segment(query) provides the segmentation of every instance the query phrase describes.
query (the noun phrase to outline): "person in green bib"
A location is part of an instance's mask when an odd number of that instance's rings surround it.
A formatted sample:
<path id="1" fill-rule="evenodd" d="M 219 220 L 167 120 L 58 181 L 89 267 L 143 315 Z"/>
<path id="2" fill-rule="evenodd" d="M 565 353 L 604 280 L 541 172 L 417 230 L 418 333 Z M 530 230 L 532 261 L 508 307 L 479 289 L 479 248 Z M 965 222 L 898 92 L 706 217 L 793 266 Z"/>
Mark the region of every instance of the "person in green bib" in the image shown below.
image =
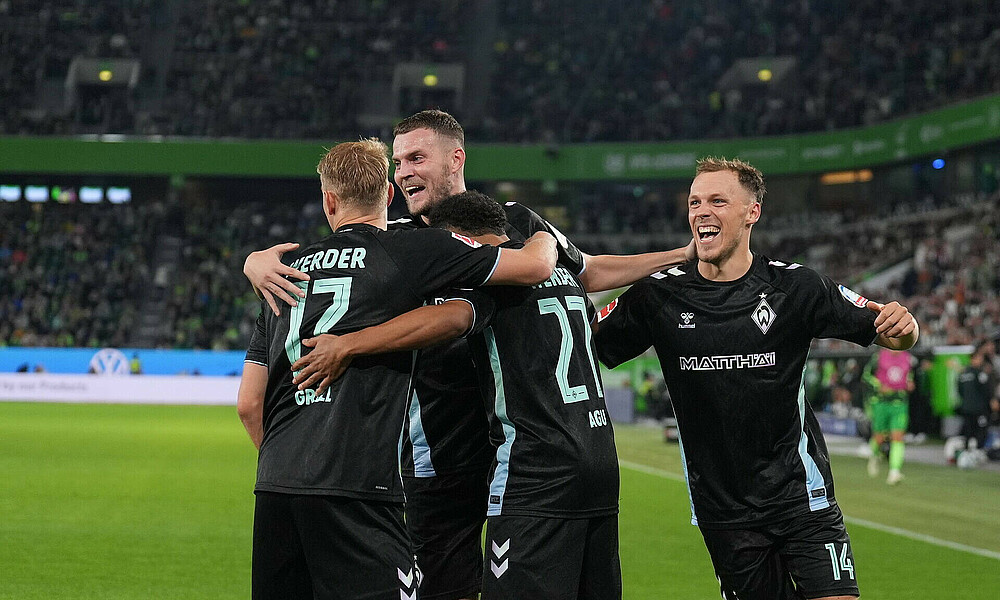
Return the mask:
<path id="1" fill-rule="evenodd" d="M 883 348 L 872 356 L 865 368 L 863 377 L 871 389 L 870 404 L 870 413 L 872 421 L 871 456 L 868 463 L 868 474 L 873 477 L 877 477 L 882 456 L 881 448 L 887 437 L 890 441 L 888 484 L 893 485 L 898 484 L 904 478 L 901 472 L 905 451 L 904 436 L 908 427 L 909 417 L 908 395 L 914 389 L 913 368 L 915 358 L 906 351 L 895 351 Z"/>

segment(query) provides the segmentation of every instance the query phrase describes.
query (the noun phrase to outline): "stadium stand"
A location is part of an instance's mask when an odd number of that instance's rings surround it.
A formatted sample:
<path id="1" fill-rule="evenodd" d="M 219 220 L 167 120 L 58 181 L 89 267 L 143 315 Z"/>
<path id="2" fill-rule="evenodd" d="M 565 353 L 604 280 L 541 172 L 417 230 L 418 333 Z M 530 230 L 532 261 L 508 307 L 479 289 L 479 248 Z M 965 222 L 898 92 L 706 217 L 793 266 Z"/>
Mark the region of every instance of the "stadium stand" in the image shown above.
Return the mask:
<path id="1" fill-rule="evenodd" d="M 201 197 L 186 200 L 168 211 L 163 202 L 107 207 L 17 203 L 0 205 L 3 237 L 0 256 L 7 268 L 0 272 L 0 306 L 13 317 L 0 324 L 0 344 L 37 346 L 122 345 L 127 342 L 159 347 L 237 349 L 245 347 L 258 306 L 241 273 L 244 257 L 255 249 L 290 240 L 311 241 L 327 234 L 316 202 L 289 199 L 280 203 Z M 917 206 L 889 217 L 843 222 L 830 214 L 769 225 L 755 241 L 754 248 L 771 256 L 809 265 L 876 298 L 902 298 L 922 323 L 922 340 L 927 346 L 971 343 L 978 336 L 1000 328 L 1000 195 L 988 199 L 956 198 L 947 207 Z M 650 248 L 661 248 L 663 236 L 683 237 L 684 217 L 675 215 L 660 235 L 649 233 Z M 615 218 L 634 224 L 649 218 L 648 208 L 639 203 L 634 214 L 617 214 Z M 597 254 L 606 248 L 584 243 L 583 250 Z M 845 237 L 867 240 L 864 245 L 844 244 Z M 583 235 L 585 241 L 602 239 Z"/>
<path id="2" fill-rule="evenodd" d="M 767 135 L 826 130 L 871 124 L 1000 89 L 1000 16 L 973 0 L 943 3 L 864 0 L 847 11 L 837 2 L 790 3 L 771 0 L 752 2 L 673 3 L 666 0 L 616 5 L 590 0 L 569 3 L 522 0 L 500 3 L 483 28 L 496 31 L 492 54 L 462 53 L 465 3 L 270 1 L 81 2 L 69 0 L 23 3 L 1 0 L 0 41 L 9 50 L 0 59 L 0 80 L 6 101 L 0 132 L 29 134 L 108 133 L 338 139 L 369 131 L 357 121 L 369 82 L 392 80 L 394 64 L 404 60 L 433 63 L 464 62 L 468 73 L 490 73 L 491 105 L 481 118 L 467 119 L 454 107 L 476 141 L 543 142 L 631 141 Z M 68 62 L 76 56 L 138 56 L 144 75 L 132 105 L 102 120 L 98 129 L 81 126 L 81 113 L 103 110 L 100 106 L 81 106 L 70 112 L 59 100 Z M 724 83 L 727 69 L 739 59 L 790 59 L 795 67 L 766 82 Z M 585 12 L 589 19 L 568 18 Z"/>
<path id="3" fill-rule="evenodd" d="M 143 306 L 139 301 L 149 282 L 149 260 L 163 212 L 161 204 L 153 204 L 141 210 L 129 205 L 108 207 L 98 210 L 82 205 L 40 205 L 23 203 L 5 204 L 0 211 L 0 308 L 5 317 L 0 322 L 0 346 L 124 346 L 136 329 Z"/>
<path id="4" fill-rule="evenodd" d="M 329 234 L 329 228 L 325 226 L 318 203 L 286 202 L 280 204 L 257 202 L 241 203 L 237 206 L 214 199 L 188 202 L 182 211 L 181 232 L 176 243 L 177 252 L 163 261 L 162 267 L 166 273 L 162 280 L 165 291 L 165 316 L 149 334 L 157 347 L 232 349 L 246 348 L 260 303 L 254 296 L 242 274 L 242 266 L 247 254 L 262 247 L 291 240 L 311 241 Z"/>

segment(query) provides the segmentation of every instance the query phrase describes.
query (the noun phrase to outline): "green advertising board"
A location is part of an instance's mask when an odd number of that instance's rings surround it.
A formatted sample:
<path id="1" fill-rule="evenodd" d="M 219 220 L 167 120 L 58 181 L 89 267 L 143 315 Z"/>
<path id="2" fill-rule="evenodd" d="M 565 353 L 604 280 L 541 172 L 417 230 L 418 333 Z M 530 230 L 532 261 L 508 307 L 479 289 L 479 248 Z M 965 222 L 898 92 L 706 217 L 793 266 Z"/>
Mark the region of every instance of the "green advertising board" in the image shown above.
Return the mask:
<path id="1" fill-rule="evenodd" d="M 691 177 L 697 158 L 708 155 L 739 157 L 752 162 L 768 175 L 818 172 L 866 167 L 935 154 L 1000 138 L 1000 93 L 922 114 L 875 126 L 815 134 L 722 140 L 683 141 L 663 143 L 609 143 L 552 145 L 469 145 L 466 175 L 469 180 L 514 181 L 660 180 Z M 205 175 L 251 177 L 315 177 L 315 166 L 327 148 L 338 141 L 247 141 L 135 138 L 105 135 L 80 138 L 0 137 L 0 173 L 159 175 Z"/>
<path id="2" fill-rule="evenodd" d="M 931 403 L 934 414 L 940 417 L 954 415 L 956 407 L 960 406 L 961 400 L 958 394 L 957 378 L 969 363 L 971 354 L 973 350 L 973 346 L 947 346 L 935 348 L 930 376 L 931 392 Z"/>

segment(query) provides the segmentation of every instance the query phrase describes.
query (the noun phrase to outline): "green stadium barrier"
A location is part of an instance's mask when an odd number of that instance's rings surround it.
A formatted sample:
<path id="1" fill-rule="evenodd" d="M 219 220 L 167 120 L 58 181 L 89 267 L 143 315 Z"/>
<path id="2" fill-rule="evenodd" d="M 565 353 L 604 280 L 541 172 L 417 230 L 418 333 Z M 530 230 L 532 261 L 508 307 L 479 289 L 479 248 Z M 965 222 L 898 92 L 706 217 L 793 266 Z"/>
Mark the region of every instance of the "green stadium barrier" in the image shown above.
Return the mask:
<path id="1" fill-rule="evenodd" d="M 556 145 L 470 145 L 468 153 L 476 158 L 468 162 L 466 175 L 469 180 L 524 181 L 653 180 L 691 177 L 696 159 L 710 154 L 747 159 L 769 175 L 819 172 L 867 167 L 935 154 L 1000 138 L 1000 93 L 880 125 L 825 133 L 726 140 L 685 141 L 665 143 L 607 143 Z M 245 177 L 315 177 L 315 165 L 333 141 L 256 141 L 132 138 L 116 135 L 73 138 L 0 137 L 0 173 L 236 176 Z"/>

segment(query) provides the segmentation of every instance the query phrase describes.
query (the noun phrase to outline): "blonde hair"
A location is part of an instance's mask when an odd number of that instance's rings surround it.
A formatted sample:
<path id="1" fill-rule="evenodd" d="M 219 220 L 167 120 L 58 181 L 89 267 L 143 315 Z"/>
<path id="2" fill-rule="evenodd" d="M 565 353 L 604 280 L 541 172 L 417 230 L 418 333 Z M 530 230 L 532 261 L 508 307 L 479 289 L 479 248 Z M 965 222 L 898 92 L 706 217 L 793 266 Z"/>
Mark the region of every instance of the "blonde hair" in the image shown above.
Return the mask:
<path id="1" fill-rule="evenodd" d="M 739 159 L 728 159 L 721 157 L 705 157 L 697 161 L 696 176 L 705 173 L 724 171 L 730 171 L 736 174 L 740 183 L 758 203 L 762 203 L 766 192 L 763 176 L 759 170 L 748 163 Z"/>
<path id="2" fill-rule="evenodd" d="M 336 145 L 321 159 L 317 167 L 323 188 L 331 190 L 342 200 L 352 204 L 367 207 L 376 207 L 381 203 L 386 202 L 389 183 L 389 163 L 387 146 L 375 137 L 352 142 L 347 142 Z"/>

